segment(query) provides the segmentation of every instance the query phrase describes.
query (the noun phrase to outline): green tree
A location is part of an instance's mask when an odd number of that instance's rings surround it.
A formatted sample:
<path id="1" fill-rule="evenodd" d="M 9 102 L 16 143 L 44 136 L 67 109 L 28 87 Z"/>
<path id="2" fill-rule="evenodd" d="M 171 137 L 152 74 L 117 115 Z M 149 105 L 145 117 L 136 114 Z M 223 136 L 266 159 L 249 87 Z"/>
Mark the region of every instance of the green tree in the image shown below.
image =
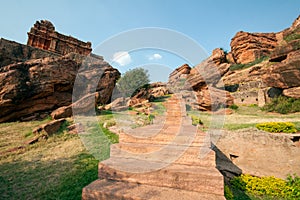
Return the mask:
<path id="1" fill-rule="evenodd" d="M 150 83 L 148 71 L 142 68 L 136 68 L 125 72 L 125 74 L 118 80 L 117 85 L 118 90 L 123 93 L 126 97 L 129 97 L 133 95 L 136 90 Z"/>

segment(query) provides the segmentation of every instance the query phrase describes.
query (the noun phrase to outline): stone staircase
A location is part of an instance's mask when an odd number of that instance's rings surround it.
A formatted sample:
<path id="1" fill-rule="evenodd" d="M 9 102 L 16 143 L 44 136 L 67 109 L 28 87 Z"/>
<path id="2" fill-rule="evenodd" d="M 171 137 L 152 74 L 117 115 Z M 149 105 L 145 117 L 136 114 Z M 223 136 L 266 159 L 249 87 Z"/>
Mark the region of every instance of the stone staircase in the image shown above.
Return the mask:
<path id="1" fill-rule="evenodd" d="M 115 200 L 119 199 L 130 200 L 156 200 L 165 199 L 180 200 L 209 199 L 213 200 L 224 199 L 223 177 L 215 167 L 215 154 L 210 148 L 210 140 L 204 133 L 199 131 L 196 127 L 191 125 L 191 120 L 186 114 L 185 107 L 185 103 L 180 95 L 174 95 L 165 102 L 167 110 L 164 123 L 160 123 L 141 128 L 133 129 L 132 132 L 120 133 L 120 142 L 111 146 L 110 158 L 99 163 L 98 174 L 100 178 L 84 188 L 81 198 L 85 200 L 96 199 Z"/>

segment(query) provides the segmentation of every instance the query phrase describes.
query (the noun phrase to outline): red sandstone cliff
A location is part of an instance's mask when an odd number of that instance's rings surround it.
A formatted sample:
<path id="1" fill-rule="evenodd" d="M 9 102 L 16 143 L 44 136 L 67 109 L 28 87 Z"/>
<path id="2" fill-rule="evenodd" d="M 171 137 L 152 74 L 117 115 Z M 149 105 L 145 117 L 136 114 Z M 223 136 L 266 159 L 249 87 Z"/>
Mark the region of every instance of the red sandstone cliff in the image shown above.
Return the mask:
<path id="1" fill-rule="evenodd" d="M 30 120 L 40 118 L 44 118 L 52 111 L 62 106 L 69 106 L 72 102 L 73 88 L 76 76 L 79 74 L 78 85 L 82 84 L 83 88 L 91 88 L 88 84 L 92 84 L 96 86 L 94 91 L 85 91 L 85 94 L 92 94 L 96 99 L 97 103 L 105 104 L 109 102 L 116 82 L 120 75 L 119 71 L 112 67 L 99 56 L 92 55 L 85 56 L 91 52 L 90 44 L 82 42 L 74 38 L 64 36 L 54 31 L 54 27 L 50 22 L 42 20 L 34 25 L 29 34 L 28 43 L 32 46 L 20 44 L 3 39 L 0 40 L 0 122 L 19 120 Z M 94 83 L 90 83 L 86 80 L 93 80 L 96 76 L 100 82 Z M 75 94 L 77 99 L 81 98 L 80 94 Z"/>
<path id="2" fill-rule="evenodd" d="M 180 83 L 185 82 L 185 90 L 190 86 L 197 98 L 194 108 L 205 110 L 209 110 L 214 106 L 211 97 L 216 95 L 220 97 L 215 99 L 215 103 L 229 105 L 233 102 L 232 96 L 235 104 L 254 104 L 263 105 L 276 95 L 281 94 L 291 97 L 300 98 L 300 15 L 294 22 L 291 27 L 277 33 L 249 33 L 240 31 L 231 39 L 231 52 L 228 53 L 218 48 L 214 50 L 209 58 L 196 66 L 195 68 L 187 70 L 181 69 L 186 66 L 180 67 L 170 74 L 169 81 L 169 87 L 174 87 Z M 225 93 L 224 89 L 229 91 Z"/>

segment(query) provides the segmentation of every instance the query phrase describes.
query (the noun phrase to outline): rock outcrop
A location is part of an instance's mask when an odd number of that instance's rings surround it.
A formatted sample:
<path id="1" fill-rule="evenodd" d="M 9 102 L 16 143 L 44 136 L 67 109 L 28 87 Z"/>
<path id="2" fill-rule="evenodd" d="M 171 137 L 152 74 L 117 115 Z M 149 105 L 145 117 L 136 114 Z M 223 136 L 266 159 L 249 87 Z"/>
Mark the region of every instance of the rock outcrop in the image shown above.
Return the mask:
<path id="1" fill-rule="evenodd" d="M 276 35 L 275 33 L 251 33 L 240 31 L 233 37 L 231 43 L 230 42 L 231 47 L 231 51 L 233 55 L 234 59 L 236 63 L 240 63 L 242 64 L 251 62 L 263 56 L 265 56 L 269 55 L 272 50 L 277 46 L 277 42 Z"/>
<path id="2" fill-rule="evenodd" d="M 299 142 L 300 134 L 269 133 L 250 128 L 238 131 L 224 131 L 222 135 L 219 139 L 214 148 L 216 152 L 216 159 L 217 167 L 223 174 L 227 175 L 230 173 L 236 175 L 243 173 L 246 174 L 250 174 L 256 176 L 275 176 L 279 178 L 285 179 L 288 174 L 300 174 L 300 150 Z"/>
<path id="3" fill-rule="evenodd" d="M 83 86 L 87 84 L 86 80 L 90 80 L 97 76 L 101 76 L 96 84 L 96 91 L 102 97 L 97 101 L 100 103 L 105 103 L 109 102 L 115 84 L 120 75 L 120 73 L 106 62 L 101 57 L 92 55 L 88 57 L 74 53 L 72 53 L 62 56 L 27 46 L 1 40 L 1 45 L 7 47 L 13 48 L 1 48 L 1 55 L 6 55 L 5 61 L 0 69 L 0 106 L 1 110 L 0 117 L 0 122 L 19 120 L 30 120 L 36 118 L 43 118 L 53 110 L 63 106 L 69 106 L 72 102 L 72 94 L 75 79 L 79 71 L 81 81 Z M 16 53 L 14 49 L 20 49 Z M 13 56 L 15 52 L 18 56 Z M 21 56 L 18 52 L 22 52 Z M 31 51 L 35 54 L 30 54 Z"/>
<path id="4" fill-rule="evenodd" d="M 37 21 L 28 33 L 28 38 L 27 45 L 31 46 L 57 53 L 63 55 L 65 55 L 72 52 L 84 55 L 86 55 L 90 54 L 92 50 L 90 42 L 84 42 L 77 39 L 73 37 L 64 35 L 55 31 L 55 28 L 51 22 L 46 20 L 40 20 L 42 21 Z"/>
<path id="5" fill-rule="evenodd" d="M 226 57 L 225 52 L 221 49 L 215 49 L 213 55 L 206 60 L 192 68 L 191 68 L 186 64 L 176 69 L 170 74 L 168 84 L 167 84 L 171 91 L 181 91 L 187 103 L 194 109 L 201 110 L 205 111 L 216 110 L 221 107 L 225 107 L 229 106 L 233 104 L 233 99 L 229 93 L 229 92 L 216 88 L 215 86 L 223 75 L 229 70 L 230 64 L 226 63 Z"/>
<path id="6" fill-rule="evenodd" d="M 188 65 L 183 65 L 172 72 L 169 77 L 168 86 L 171 91 L 178 91 L 187 90 L 184 95 L 188 98 L 190 103 L 193 108 L 203 110 L 210 110 L 214 107 L 231 105 L 232 103 L 239 104 L 255 104 L 262 106 L 272 98 L 282 94 L 289 97 L 299 98 L 300 78 L 300 15 L 290 28 L 277 33 L 249 33 L 240 31 L 232 38 L 231 45 L 231 52 L 226 52 L 220 48 L 215 49 L 210 57 L 191 69 Z M 220 96 L 212 101 L 211 97 Z M 222 106 L 219 101 L 224 101 Z M 216 100 L 216 104 L 211 102 Z M 230 93 L 224 92 L 224 89 Z"/>

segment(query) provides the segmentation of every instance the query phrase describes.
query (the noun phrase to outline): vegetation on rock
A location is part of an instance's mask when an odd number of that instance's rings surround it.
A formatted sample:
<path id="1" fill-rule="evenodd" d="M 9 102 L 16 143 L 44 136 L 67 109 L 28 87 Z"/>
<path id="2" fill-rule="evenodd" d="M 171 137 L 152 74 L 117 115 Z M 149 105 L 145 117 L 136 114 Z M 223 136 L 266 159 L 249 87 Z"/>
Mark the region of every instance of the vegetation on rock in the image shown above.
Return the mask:
<path id="1" fill-rule="evenodd" d="M 260 63 L 270 58 L 267 56 L 263 56 L 249 63 L 245 64 L 235 64 L 231 65 L 229 69 L 232 71 L 238 70 L 245 69 Z"/>
<path id="2" fill-rule="evenodd" d="M 283 114 L 291 113 L 300 112 L 300 99 L 291 98 L 283 96 L 278 96 L 280 97 L 273 98 L 271 102 L 266 104 L 262 109 L 269 112 L 277 112 Z"/>

